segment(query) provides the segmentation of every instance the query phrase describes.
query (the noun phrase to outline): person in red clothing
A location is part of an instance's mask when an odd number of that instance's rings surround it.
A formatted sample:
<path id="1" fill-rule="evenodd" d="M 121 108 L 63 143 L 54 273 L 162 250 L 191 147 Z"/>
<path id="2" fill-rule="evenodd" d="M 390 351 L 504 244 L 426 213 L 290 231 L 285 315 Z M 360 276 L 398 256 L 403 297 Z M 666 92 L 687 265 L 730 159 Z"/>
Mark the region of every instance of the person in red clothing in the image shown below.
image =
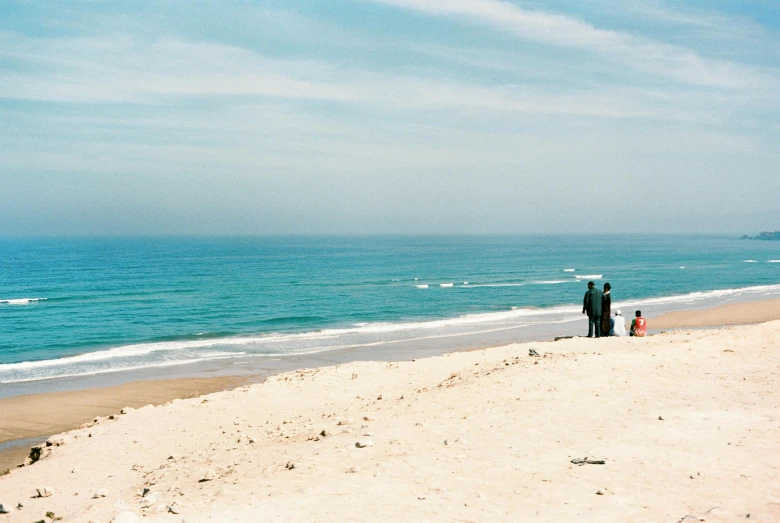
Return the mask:
<path id="1" fill-rule="evenodd" d="M 646 321 L 641 315 L 641 311 L 637 310 L 635 313 L 635 317 L 632 321 L 630 329 L 630 336 L 643 337 L 646 335 L 647 326 Z"/>

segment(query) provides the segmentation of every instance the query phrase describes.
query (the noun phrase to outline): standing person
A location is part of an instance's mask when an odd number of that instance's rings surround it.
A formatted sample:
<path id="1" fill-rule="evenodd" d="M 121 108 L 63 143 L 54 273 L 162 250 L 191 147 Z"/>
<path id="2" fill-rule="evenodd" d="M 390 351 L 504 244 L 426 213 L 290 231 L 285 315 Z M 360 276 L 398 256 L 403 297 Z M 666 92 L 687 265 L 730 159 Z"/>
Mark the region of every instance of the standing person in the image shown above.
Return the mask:
<path id="1" fill-rule="evenodd" d="M 594 337 L 594 329 L 595 331 L 595 337 L 598 338 L 601 336 L 601 319 L 602 297 L 602 292 L 595 288 L 595 283 L 591 280 L 588 284 L 588 291 L 585 293 L 582 313 L 587 314 L 589 321 L 589 330 L 588 337 L 590 338 Z"/>
<path id="2" fill-rule="evenodd" d="M 625 320 L 620 309 L 618 309 L 615 314 L 614 318 L 611 319 L 611 328 L 609 332 L 609 336 L 626 336 Z"/>
<path id="3" fill-rule="evenodd" d="M 603 287 L 602 302 L 601 325 L 601 331 L 602 335 L 607 336 L 610 331 L 611 315 L 611 283 L 605 283 Z"/>
<path id="4" fill-rule="evenodd" d="M 630 336 L 643 337 L 646 335 L 647 324 L 646 326 L 646 320 L 641 315 L 641 311 L 637 310 L 635 313 L 635 317 L 632 321 L 630 329 Z"/>

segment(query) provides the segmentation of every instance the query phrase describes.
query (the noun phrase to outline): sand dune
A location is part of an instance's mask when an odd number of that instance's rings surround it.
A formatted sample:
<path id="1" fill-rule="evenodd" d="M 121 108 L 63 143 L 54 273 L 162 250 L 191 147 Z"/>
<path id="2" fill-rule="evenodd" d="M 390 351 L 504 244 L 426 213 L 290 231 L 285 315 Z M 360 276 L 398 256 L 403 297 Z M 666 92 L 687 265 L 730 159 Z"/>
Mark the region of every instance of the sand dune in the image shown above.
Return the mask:
<path id="1" fill-rule="evenodd" d="M 760 325 L 658 335 L 645 338 L 578 339 L 507 346 L 400 363 L 361 362 L 283 374 L 257 385 L 135 410 L 52 440 L 51 455 L 0 479 L 0 504 L 22 508 L 0 517 L 2 521 L 30 523 L 50 511 L 68 521 L 156 521 L 658 521 L 731 520 L 780 521 L 780 386 L 780 321 Z M 52 489 L 50 497 L 32 498 L 42 486 Z M 606 463 L 577 465 L 571 461 L 585 458 Z"/>

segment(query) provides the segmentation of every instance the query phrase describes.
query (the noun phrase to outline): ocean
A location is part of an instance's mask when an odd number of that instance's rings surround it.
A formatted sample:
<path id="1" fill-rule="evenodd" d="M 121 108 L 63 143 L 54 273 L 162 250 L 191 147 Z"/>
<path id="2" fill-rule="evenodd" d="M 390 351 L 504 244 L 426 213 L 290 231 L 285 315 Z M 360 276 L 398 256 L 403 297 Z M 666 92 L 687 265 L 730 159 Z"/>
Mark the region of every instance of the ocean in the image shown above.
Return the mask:
<path id="1" fill-rule="evenodd" d="M 725 236 L 675 236 L 649 235 L 595 236 L 555 235 L 549 236 L 282 237 L 92 238 L 0 238 L 0 388 L 39 383 L 100 375 L 116 381 L 143 370 L 145 377 L 202 374 L 204 369 L 248 368 L 291 358 L 327 358 L 382 359 L 411 357 L 453 349 L 584 334 L 588 326 L 580 312 L 587 280 L 613 285 L 613 309 L 623 307 L 628 318 L 636 307 L 649 315 L 670 310 L 707 307 L 735 301 L 780 297 L 780 242 L 749 241 Z"/>

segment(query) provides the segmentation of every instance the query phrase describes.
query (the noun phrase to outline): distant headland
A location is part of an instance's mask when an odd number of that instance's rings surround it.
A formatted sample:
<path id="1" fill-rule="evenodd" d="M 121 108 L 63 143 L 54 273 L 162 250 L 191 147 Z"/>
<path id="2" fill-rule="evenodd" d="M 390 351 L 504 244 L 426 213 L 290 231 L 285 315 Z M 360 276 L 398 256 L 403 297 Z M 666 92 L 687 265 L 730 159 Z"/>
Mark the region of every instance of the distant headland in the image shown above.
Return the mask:
<path id="1" fill-rule="evenodd" d="M 760 240 L 780 240 L 780 229 L 772 232 L 767 231 L 763 232 L 756 236 L 752 236 L 745 235 L 741 237 L 741 239 Z"/>

